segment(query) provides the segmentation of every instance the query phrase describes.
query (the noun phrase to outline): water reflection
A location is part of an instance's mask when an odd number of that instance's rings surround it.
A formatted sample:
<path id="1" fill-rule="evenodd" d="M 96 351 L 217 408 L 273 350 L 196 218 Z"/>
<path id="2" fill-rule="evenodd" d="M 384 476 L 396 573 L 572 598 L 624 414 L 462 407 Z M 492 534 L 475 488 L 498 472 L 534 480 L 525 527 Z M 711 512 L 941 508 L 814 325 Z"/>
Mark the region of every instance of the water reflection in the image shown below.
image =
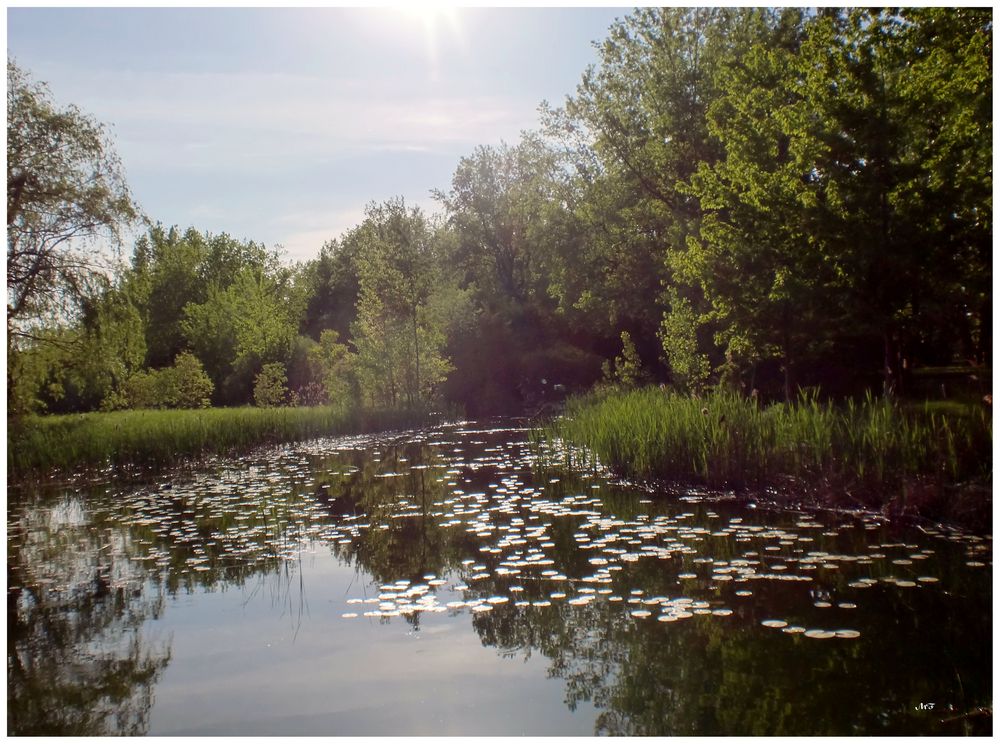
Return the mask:
<path id="1" fill-rule="evenodd" d="M 143 571 L 128 558 L 128 534 L 100 521 L 87 521 L 81 502 L 67 498 L 46 508 L 38 506 L 18 512 L 16 518 L 8 523 L 8 732 L 14 734 L 47 735 L 137 735 L 146 731 L 154 684 L 170 658 L 168 643 L 154 643 L 140 631 L 145 621 L 158 616 L 163 608 L 163 595 L 147 584 Z"/>
<path id="2" fill-rule="evenodd" d="M 978 711 L 991 706 L 991 540 L 939 529 L 903 530 L 871 518 L 749 509 L 725 497 L 694 493 L 664 497 L 609 483 L 604 474 L 564 468 L 567 452 L 534 448 L 523 430 L 451 427 L 407 436 L 325 440 L 275 449 L 238 463 L 221 461 L 194 473 L 138 488 L 56 495 L 37 494 L 13 500 L 8 513 L 8 729 L 10 733 L 144 733 L 157 677 L 170 661 L 170 642 L 148 635 L 169 597 L 269 587 L 296 629 L 310 618 L 301 555 L 323 551 L 356 570 L 357 580 L 336 623 L 376 622 L 370 642 L 379 644 L 378 626 L 402 622 L 419 631 L 422 619 L 437 614 L 473 630 L 482 643 L 506 658 L 545 658 L 550 676 L 564 681 L 566 707 L 597 710 L 594 733 L 621 735 L 728 735 L 989 733 L 992 719 Z"/>

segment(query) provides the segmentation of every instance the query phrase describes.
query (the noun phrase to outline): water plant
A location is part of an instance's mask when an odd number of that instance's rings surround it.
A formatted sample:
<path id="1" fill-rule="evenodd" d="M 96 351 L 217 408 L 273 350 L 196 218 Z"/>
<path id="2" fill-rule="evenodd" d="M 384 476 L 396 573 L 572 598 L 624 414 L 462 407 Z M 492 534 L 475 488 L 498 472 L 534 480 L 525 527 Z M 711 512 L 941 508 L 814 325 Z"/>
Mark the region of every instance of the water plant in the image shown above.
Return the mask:
<path id="1" fill-rule="evenodd" d="M 907 405 L 871 396 L 841 404 L 821 400 L 814 392 L 803 392 L 794 403 L 759 404 L 757 400 L 723 392 L 699 398 L 653 388 L 593 394 L 568 401 L 564 416 L 548 425 L 546 435 L 583 446 L 603 464 L 629 477 L 693 481 L 715 487 L 770 487 L 790 477 L 800 483 L 844 487 L 859 486 L 883 494 L 920 479 L 951 485 L 970 480 L 988 482 L 991 478 L 992 419 L 984 407 L 949 407 L 931 403 Z"/>
<path id="2" fill-rule="evenodd" d="M 299 440 L 312 437 L 421 426 L 434 418 L 426 410 L 390 409 L 351 409 L 335 406 L 266 408 L 245 407 L 190 410 L 134 410 L 53 416 L 34 416 L 8 420 L 7 464 L 12 478 L 82 467 L 113 467 L 122 468 L 167 466 L 190 458 L 227 452 L 270 443 Z"/>

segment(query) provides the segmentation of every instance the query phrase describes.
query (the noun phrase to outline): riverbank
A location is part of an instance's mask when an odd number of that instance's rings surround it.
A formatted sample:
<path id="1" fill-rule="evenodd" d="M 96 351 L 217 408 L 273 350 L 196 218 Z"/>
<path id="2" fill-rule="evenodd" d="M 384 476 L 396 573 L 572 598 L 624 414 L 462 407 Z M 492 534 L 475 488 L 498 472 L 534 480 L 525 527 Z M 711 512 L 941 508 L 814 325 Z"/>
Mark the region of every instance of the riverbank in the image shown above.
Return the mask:
<path id="1" fill-rule="evenodd" d="M 426 411 L 346 409 L 342 407 L 323 406 L 319 407 L 262 408 L 250 407 L 171 410 L 137 410 L 52 416 L 35 416 L 8 421 L 7 448 L 8 482 L 83 468 L 133 470 L 170 466 L 189 459 L 226 453 L 273 443 L 295 441 L 315 437 L 418 427 L 436 420 L 437 416 Z"/>
<path id="2" fill-rule="evenodd" d="M 695 484 L 716 488 L 763 492 L 778 501 L 861 509 L 964 524 L 989 525 L 991 510 L 992 460 L 992 417 L 989 408 L 948 404 L 897 404 L 874 398 L 837 405 L 806 396 L 791 404 L 760 405 L 756 400 L 723 394 L 697 399 L 650 388 L 631 391 L 593 394 L 568 401 L 564 416 L 548 425 L 546 434 L 586 448 L 604 465 L 623 477 Z"/>

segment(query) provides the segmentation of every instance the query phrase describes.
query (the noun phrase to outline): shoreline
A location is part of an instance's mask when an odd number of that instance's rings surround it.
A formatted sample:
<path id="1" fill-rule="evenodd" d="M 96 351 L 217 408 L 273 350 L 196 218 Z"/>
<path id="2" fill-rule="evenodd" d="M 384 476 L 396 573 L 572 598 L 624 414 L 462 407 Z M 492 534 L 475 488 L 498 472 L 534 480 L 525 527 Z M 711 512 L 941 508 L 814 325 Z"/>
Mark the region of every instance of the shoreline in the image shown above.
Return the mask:
<path id="1" fill-rule="evenodd" d="M 671 490 L 705 488 L 715 493 L 730 492 L 743 500 L 762 500 L 781 508 L 805 507 L 877 514 L 887 519 L 949 525 L 988 534 L 992 526 L 992 421 L 987 410 L 943 415 L 927 406 L 907 407 L 870 399 L 858 405 L 819 404 L 814 398 L 760 408 L 754 401 L 725 394 L 694 400 L 647 388 L 585 396 L 569 401 L 565 417 L 550 422 L 542 428 L 541 438 L 562 441 L 605 466 L 615 477 Z"/>

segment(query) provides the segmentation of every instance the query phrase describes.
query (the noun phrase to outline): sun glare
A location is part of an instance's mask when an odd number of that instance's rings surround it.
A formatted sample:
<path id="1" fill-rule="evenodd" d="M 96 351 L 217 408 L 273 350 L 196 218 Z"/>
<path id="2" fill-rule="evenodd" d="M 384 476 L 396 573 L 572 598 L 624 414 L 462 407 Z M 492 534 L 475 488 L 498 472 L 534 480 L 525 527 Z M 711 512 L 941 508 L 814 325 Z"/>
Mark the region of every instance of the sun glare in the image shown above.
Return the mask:
<path id="1" fill-rule="evenodd" d="M 407 18 L 421 21 L 426 27 L 433 27 L 445 23 L 453 27 L 457 25 L 457 11 L 455 7 L 434 4 L 414 3 L 393 6 L 392 10 Z"/>
<path id="2" fill-rule="evenodd" d="M 407 32 L 411 33 L 419 31 L 421 27 L 429 61 L 435 67 L 443 34 L 447 34 L 461 45 L 461 32 L 458 8 L 444 4 L 426 3 L 407 3 L 386 8 L 385 11 L 391 14 L 398 23 L 406 26 Z"/>

